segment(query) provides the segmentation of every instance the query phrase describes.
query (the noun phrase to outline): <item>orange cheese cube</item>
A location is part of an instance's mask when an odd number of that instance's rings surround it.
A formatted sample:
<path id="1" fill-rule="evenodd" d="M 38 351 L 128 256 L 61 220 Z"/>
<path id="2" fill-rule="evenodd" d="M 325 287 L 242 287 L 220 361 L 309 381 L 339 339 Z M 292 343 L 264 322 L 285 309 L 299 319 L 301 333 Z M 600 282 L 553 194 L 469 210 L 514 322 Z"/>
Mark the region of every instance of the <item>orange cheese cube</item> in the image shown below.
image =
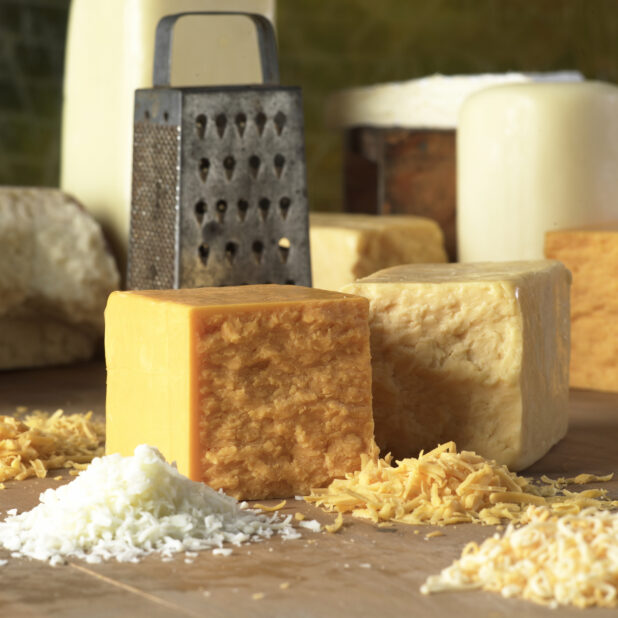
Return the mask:
<path id="1" fill-rule="evenodd" d="M 571 340 L 570 385 L 574 387 L 618 392 L 618 223 L 585 228 L 550 231 L 545 236 L 545 252 L 548 257 L 563 262 L 572 273 L 571 304 Z"/>
<path id="2" fill-rule="evenodd" d="M 311 487 L 324 486 L 332 479 L 359 468 L 362 454 L 371 454 L 374 447 L 371 402 L 371 373 L 367 300 L 358 296 L 295 286 L 259 285 L 252 286 L 156 291 L 115 292 L 110 296 L 106 310 L 107 411 L 106 450 L 129 456 L 140 442 L 156 446 L 168 460 L 176 461 L 180 473 L 241 499 L 262 499 L 307 494 Z"/>

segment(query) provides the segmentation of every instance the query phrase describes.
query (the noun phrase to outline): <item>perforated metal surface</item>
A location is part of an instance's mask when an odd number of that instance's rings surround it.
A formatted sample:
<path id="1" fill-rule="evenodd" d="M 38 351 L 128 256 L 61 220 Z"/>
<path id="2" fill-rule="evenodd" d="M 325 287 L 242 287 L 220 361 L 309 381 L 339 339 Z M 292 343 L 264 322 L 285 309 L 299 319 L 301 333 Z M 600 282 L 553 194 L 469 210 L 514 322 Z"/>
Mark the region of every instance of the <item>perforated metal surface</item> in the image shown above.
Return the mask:
<path id="1" fill-rule="evenodd" d="M 135 288 L 191 287 L 264 283 L 311 285 L 302 106 L 300 89 L 274 86 L 230 87 L 216 88 L 160 88 L 136 92 L 134 174 L 131 244 L 129 258 L 129 286 Z M 175 159 L 163 139 L 163 128 L 177 131 L 179 159 Z M 170 252 L 170 242 L 174 243 L 173 256 Z M 154 129 L 158 122 L 166 126 Z"/>
<path id="2" fill-rule="evenodd" d="M 232 88 L 213 92 L 188 93 L 184 96 L 181 189 L 181 235 L 183 239 L 180 266 L 180 279 L 210 285 L 277 282 L 310 285 L 308 231 L 302 112 L 300 93 L 297 89 L 263 88 L 252 90 Z"/>
<path id="3" fill-rule="evenodd" d="M 174 288 L 177 278 L 176 241 L 178 225 L 178 166 L 180 139 L 180 128 L 146 121 L 135 122 L 134 133 L 134 150 L 132 188 L 132 203 L 127 286 L 132 289 Z"/>

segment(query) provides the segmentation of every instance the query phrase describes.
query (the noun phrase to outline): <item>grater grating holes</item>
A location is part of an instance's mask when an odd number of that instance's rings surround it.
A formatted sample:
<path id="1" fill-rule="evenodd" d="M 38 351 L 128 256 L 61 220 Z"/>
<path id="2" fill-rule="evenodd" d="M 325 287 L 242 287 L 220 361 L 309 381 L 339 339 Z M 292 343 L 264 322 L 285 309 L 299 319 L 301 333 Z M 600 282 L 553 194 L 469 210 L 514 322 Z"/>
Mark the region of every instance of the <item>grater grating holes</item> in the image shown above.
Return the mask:
<path id="1" fill-rule="evenodd" d="M 274 122 L 277 134 L 280 136 L 284 128 L 287 121 L 287 117 L 282 111 L 278 111 L 274 118 Z"/>
<path id="2" fill-rule="evenodd" d="M 203 200 L 199 200 L 195 205 L 194 209 L 196 218 L 198 222 L 198 224 L 202 224 L 204 217 L 207 211 L 207 203 Z"/>
<path id="3" fill-rule="evenodd" d="M 244 199 L 240 199 L 237 204 L 238 219 L 242 222 L 245 220 L 249 207 L 249 203 L 245 200 Z"/>
<path id="4" fill-rule="evenodd" d="M 202 182 L 206 182 L 209 173 L 210 167 L 210 162 L 208 158 L 201 158 L 199 164 L 199 175 Z"/>
<path id="5" fill-rule="evenodd" d="M 283 196 L 279 201 L 279 208 L 281 216 L 284 220 L 285 220 L 288 214 L 289 209 L 291 205 L 291 201 L 289 197 Z"/>
<path id="6" fill-rule="evenodd" d="M 250 172 L 253 178 L 257 178 L 261 164 L 260 158 L 256 155 L 252 155 L 249 159 L 248 163 L 249 163 Z"/>
<path id="7" fill-rule="evenodd" d="M 223 138 L 226 129 L 227 123 L 227 118 L 225 114 L 221 113 L 215 117 L 215 123 L 217 131 L 219 138 Z"/>
<path id="8" fill-rule="evenodd" d="M 282 154 L 279 153 L 275 155 L 273 160 L 275 172 L 277 176 L 277 178 L 281 178 L 285 165 L 286 160 Z"/>
<path id="9" fill-rule="evenodd" d="M 208 260 L 210 249 L 209 250 L 209 245 L 205 243 L 202 243 L 198 248 L 198 252 L 199 258 L 202 263 L 202 264 L 206 265 Z"/>
<path id="10" fill-rule="evenodd" d="M 291 245 L 290 241 L 287 237 L 282 237 L 278 243 L 279 256 L 283 264 L 287 263 L 290 251 Z"/>
<path id="11" fill-rule="evenodd" d="M 236 164 L 236 159 L 231 155 L 229 155 L 224 158 L 223 163 L 224 170 L 228 181 L 232 179 L 234 171 Z"/>
<path id="12" fill-rule="evenodd" d="M 205 114 L 201 114 L 196 117 L 195 124 L 197 134 L 200 139 L 203 139 L 205 135 L 207 124 L 207 118 Z"/>
<path id="13" fill-rule="evenodd" d="M 258 130 L 258 134 L 261 136 L 262 135 L 267 121 L 267 117 L 263 112 L 259 112 L 256 116 L 255 118 L 255 122 Z"/>
<path id="14" fill-rule="evenodd" d="M 261 263 L 264 250 L 264 244 L 259 240 L 255 240 L 252 245 L 252 251 L 255 259 L 258 264 Z"/>
<path id="15" fill-rule="evenodd" d="M 238 251 L 238 244 L 230 240 L 225 246 L 225 256 L 229 263 L 232 264 L 237 255 Z"/>
<path id="16" fill-rule="evenodd" d="M 224 222 L 225 214 L 227 210 L 227 203 L 226 201 L 221 199 L 217 202 L 216 207 L 216 215 L 219 222 L 222 223 Z"/>
<path id="17" fill-rule="evenodd" d="M 235 118 L 235 124 L 237 128 L 240 137 L 243 137 L 246 127 L 247 120 L 247 116 L 243 113 L 238 113 Z"/>
<path id="18" fill-rule="evenodd" d="M 270 210 L 270 201 L 268 198 L 264 197 L 259 200 L 258 206 L 261 218 L 263 221 L 267 219 L 269 208 Z"/>

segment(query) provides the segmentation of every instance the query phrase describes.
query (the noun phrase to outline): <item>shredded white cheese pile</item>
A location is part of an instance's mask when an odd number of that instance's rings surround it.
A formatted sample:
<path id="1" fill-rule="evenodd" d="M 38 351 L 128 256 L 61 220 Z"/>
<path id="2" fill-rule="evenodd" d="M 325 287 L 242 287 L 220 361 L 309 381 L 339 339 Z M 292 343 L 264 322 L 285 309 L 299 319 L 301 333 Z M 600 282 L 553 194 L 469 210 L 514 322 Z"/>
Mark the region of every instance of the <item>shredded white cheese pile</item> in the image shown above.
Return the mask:
<path id="1" fill-rule="evenodd" d="M 497 534 L 480 545 L 471 542 L 464 548 L 461 558 L 436 576 L 431 576 L 420 590 L 425 594 L 442 591 L 476 588 L 499 592 L 505 597 L 519 597 L 555 608 L 559 605 L 574 605 L 581 608 L 593 606 L 618 607 L 618 514 L 587 508 L 580 513 L 558 517 L 544 507 L 530 507 L 527 512 L 529 523 L 518 528 L 510 523 L 503 536 Z"/>
<path id="2" fill-rule="evenodd" d="M 0 545 L 13 552 L 12 557 L 27 556 L 56 565 L 73 556 L 94 564 L 112 558 L 122 562 L 134 562 L 155 551 L 168 560 L 176 552 L 215 548 L 215 553 L 227 555 L 225 544 L 237 545 L 267 539 L 277 533 L 285 539 L 299 538 L 300 534 L 291 525 L 291 515 L 283 518 L 277 513 L 267 515 L 246 509 L 233 498 L 183 476 L 163 459 L 156 449 L 143 445 L 136 447 L 134 457 L 125 457 L 115 454 L 94 459 L 88 468 L 69 484 L 43 492 L 40 497 L 40 504 L 30 511 L 17 515 L 14 509 L 0 526 Z"/>
<path id="3" fill-rule="evenodd" d="M 72 467 L 81 468 L 95 457 L 103 454 L 103 444 L 105 436 L 104 421 L 91 418 L 93 413 L 65 415 L 62 410 L 58 410 L 52 415 L 39 411 L 35 411 L 27 415 L 22 422 L 10 416 L 0 415 L 0 481 L 13 480 L 22 480 L 35 476 L 43 479 L 49 469 Z"/>
<path id="4" fill-rule="evenodd" d="M 520 521 L 528 505 L 545 505 L 559 513 L 576 513 L 587 507 L 612 508 L 618 506 L 618 502 L 606 500 L 606 490 L 592 489 L 576 493 L 564 489 L 567 484 L 610 480 L 612 476 L 581 475 L 572 479 L 559 479 L 555 481 L 542 476 L 542 485 L 535 485 L 528 479 L 511 472 L 506 467 L 468 451 L 457 452 L 455 442 L 448 442 L 427 453 L 421 453 L 418 458 L 410 458 L 399 461 L 392 467 L 390 456 L 379 460 L 363 457 L 360 471 L 347 474 L 344 479 L 336 479 L 326 489 L 315 489 L 304 499 L 332 511 L 351 512 L 354 516 L 371 519 L 378 524 L 391 521 L 417 525 L 422 524 L 445 525 L 466 522 L 473 522 L 494 525 L 505 521 Z"/>

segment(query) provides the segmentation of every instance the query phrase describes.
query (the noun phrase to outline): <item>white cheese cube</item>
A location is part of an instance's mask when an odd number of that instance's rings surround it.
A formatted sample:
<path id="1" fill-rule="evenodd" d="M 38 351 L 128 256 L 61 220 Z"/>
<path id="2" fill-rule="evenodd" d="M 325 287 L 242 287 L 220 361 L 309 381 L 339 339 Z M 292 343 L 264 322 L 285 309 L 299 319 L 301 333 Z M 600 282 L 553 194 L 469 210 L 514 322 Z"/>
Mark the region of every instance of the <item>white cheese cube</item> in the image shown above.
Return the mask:
<path id="1" fill-rule="evenodd" d="M 545 454 L 566 433 L 568 418 L 569 306 L 570 273 L 561 263 L 553 261 L 501 263 L 405 265 L 384 270 L 343 288 L 345 292 L 362 295 L 369 299 L 373 380 L 373 400 L 376 440 L 383 452 L 391 451 L 396 458 L 412 456 L 453 439 L 460 449 L 471 450 L 518 470 L 529 466 Z"/>

